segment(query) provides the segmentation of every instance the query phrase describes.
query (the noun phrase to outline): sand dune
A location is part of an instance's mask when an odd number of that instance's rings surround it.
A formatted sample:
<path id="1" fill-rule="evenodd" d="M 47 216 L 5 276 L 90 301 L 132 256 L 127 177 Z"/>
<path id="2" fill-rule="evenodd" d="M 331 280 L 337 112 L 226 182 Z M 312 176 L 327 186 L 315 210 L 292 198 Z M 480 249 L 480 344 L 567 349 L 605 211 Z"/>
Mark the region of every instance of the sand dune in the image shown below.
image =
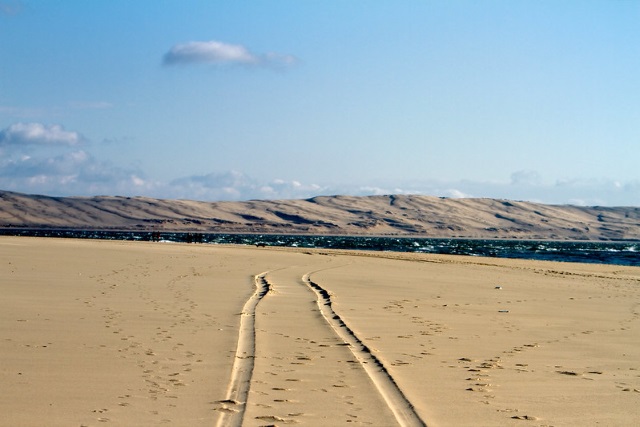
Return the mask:
<path id="1" fill-rule="evenodd" d="M 212 426 L 318 425 L 435 426 L 572 426 L 597 425 L 635 426 L 640 418 L 640 310 L 640 267 L 629 267 L 454 256 L 182 244 L 0 237 L 0 354 L 3 397 L 0 401 L 0 426 L 138 425 Z"/>
<path id="2" fill-rule="evenodd" d="M 344 234 L 359 235 L 416 235 L 436 237 L 608 240 L 640 239 L 640 207 L 581 207 L 565 205 L 561 206 L 491 199 L 453 199 L 413 195 L 356 197 L 346 196 L 316 197 L 305 200 L 250 201 L 244 202 L 204 202 L 181 200 L 166 200 L 141 197 L 53 197 L 29 195 L 0 191 L 0 228 L 64 228 L 212 232 Z"/>

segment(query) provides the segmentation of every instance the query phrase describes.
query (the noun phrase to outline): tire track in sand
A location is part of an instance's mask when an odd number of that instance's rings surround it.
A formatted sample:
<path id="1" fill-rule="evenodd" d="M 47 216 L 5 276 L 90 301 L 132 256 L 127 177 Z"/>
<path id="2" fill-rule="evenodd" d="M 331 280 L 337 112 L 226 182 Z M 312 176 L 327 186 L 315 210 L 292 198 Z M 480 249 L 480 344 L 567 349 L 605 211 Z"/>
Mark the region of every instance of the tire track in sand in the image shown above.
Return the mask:
<path id="1" fill-rule="evenodd" d="M 222 413 L 216 425 L 218 427 L 238 427 L 242 425 L 254 367 L 255 349 L 255 316 L 257 305 L 272 288 L 265 278 L 267 271 L 254 277 L 256 290 L 247 301 L 242 309 L 237 347 L 230 380 L 225 400 L 216 402 L 222 405 L 218 410 Z"/>
<path id="2" fill-rule="evenodd" d="M 317 304 L 323 317 L 335 332 L 348 346 L 374 384 L 394 415 L 400 426 L 410 427 L 427 426 L 415 411 L 413 406 L 400 389 L 391 375 L 382 363 L 346 324 L 334 310 L 329 292 L 310 279 L 311 272 L 302 277 L 303 282 L 316 294 Z"/>

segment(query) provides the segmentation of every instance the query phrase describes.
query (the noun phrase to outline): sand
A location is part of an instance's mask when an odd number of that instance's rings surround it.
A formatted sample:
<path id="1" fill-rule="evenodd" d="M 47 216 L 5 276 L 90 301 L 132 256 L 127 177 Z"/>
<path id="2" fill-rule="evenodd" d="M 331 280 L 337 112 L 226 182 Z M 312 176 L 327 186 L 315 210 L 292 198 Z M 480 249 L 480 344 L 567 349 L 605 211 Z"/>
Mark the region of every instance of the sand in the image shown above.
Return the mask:
<path id="1" fill-rule="evenodd" d="M 205 426 L 327 425 L 530 426 L 639 425 L 640 414 L 640 268 L 469 257 L 155 243 L 0 237 L 0 426 L 140 426 L 147 425 Z"/>
<path id="2" fill-rule="evenodd" d="M 303 200 L 255 200 L 240 202 L 212 202 L 113 196 L 79 197 L 54 197 L 14 193 L 0 190 L 0 229 L 89 229 L 169 232 L 174 231 L 210 233 L 243 233 L 357 235 L 376 235 L 442 238 L 482 238 L 578 240 L 640 240 L 640 207 L 585 207 L 566 205 L 548 205 L 529 202 L 482 198 L 445 198 L 422 195 L 336 196 L 321 196 Z"/>

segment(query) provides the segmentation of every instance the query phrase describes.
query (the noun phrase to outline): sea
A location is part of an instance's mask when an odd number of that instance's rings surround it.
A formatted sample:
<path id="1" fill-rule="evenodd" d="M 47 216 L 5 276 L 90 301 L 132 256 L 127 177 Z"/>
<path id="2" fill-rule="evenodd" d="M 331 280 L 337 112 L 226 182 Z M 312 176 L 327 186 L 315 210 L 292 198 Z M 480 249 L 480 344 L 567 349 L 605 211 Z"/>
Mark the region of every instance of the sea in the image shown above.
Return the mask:
<path id="1" fill-rule="evenodd" d="M 340 249 L 367 251 L 407 252 L 420 253 L 462 255 L 474 256 L 604 264 L 631 266 L 640 266 L 640 241 L 581 241 L 461 239 L 398 237 L 340 236 L 312 235 L 238 234 L 115 231 L 55 230 L 27 230 L 5 229 L 0 231 L 0 235 L 119 240 L 139 241 L 180 242 L 203 244 L 229 244 L 309 248 Z"/>

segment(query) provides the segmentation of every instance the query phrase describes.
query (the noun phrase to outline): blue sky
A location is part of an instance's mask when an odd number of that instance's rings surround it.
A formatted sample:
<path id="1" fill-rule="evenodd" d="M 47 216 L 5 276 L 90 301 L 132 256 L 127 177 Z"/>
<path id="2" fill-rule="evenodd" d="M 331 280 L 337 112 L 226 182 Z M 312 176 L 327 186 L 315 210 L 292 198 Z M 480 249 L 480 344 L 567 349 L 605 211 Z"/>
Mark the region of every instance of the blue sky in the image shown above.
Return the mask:
<path id="1" fill-rule="evenodd" d="M 317 195 L 414 193 L 453 197 L 489 197 L 587 205 L 640 205 L 640 2 L 634 1 L 164 1 L 0 0 L 0 189 L 51 195 L 130 195 L 208 200 L 240 200 L 256 198 L 303 198 Z"/>

